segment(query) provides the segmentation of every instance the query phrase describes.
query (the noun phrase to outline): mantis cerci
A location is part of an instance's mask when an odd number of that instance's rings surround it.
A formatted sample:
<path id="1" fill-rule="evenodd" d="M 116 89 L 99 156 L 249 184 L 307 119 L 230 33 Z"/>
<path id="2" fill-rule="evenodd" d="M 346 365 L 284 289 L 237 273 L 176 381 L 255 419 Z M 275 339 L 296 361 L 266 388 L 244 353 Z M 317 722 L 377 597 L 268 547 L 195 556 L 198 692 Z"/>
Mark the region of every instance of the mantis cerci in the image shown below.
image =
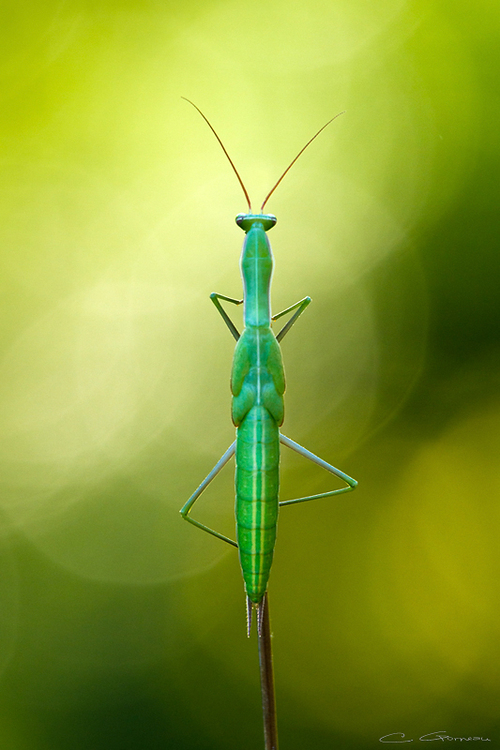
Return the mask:
<path id="1" fill-rule="evenodd" d="M 279 429 L 283 422 L 285 381 L 281 350 L 279 344 L 311 301 L 311 297 L 305 297 L 279 313 L 271 316 L 270 289 L 273 267 L 273 257 L 267 233 L 276 223 L 276 216 L 262 212 L 270 197 L 298 158 L 310 144 L 336 117 L 328 121 L 305 145 L 286 169 L 265 198 L 258 214 L 252 211 L 250 198 L 239 174 L 216 131 L 200 109 L 191 100 L 186 100 L 200 113 L 216 137 L 239 181 L 248 205 L 248 212 L 237 215 L 236 222 L 246 234 L 240 264 L 243 286 L 243 299 L 237 299 L 213 292 L 210 297 L 236 341 L 231 377 L 232 417 L 236 430 L 236 438 L 179 512 L 185 520 L 237 548 L 245 586 L 247 606 L 247 633 L 251 634 L 252 610 L 256 609 L 261 667 L 266 748 L 277 748 L 277 739 L 270 644 L 267 590 L 275 545 L 279 507 L 332 496 L 354 490 L 357 484 L 355 480 L 281 433 Z M 189 514 L 196 500 L 235 454 L 235 490 L 236 542 L 192 518 Z M 280 443 L 301 455 L 345 482 L 346 486 L 323 493 L 279 501 L 279 477 Z M 234 305 L 243 305 L 244 328 L 241 335 L 221 304 L 221 300 Z M 294 313 L 276 336 L 272 329 L 272 322 L 290 313 Z M 271 714 L 266 724 L 266 712 Z"/>

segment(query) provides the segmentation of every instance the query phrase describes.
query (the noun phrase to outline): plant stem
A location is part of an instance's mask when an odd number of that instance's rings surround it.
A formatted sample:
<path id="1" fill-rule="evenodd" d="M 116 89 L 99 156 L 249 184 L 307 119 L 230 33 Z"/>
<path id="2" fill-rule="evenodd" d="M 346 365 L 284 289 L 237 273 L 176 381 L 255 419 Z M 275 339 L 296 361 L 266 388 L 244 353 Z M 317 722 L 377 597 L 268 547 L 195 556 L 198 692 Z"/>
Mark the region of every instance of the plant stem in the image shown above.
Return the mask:
<path id="1" fill-rule="evenodd" d="M 272 654 L 271 635 L 270 624 L 268 595 L 266 593 L 262 601 L 261 624 L 258 634 L 259 660 L 264 728 L 265 750 L 278 750 L 278 742 L 276 710 Z"/>

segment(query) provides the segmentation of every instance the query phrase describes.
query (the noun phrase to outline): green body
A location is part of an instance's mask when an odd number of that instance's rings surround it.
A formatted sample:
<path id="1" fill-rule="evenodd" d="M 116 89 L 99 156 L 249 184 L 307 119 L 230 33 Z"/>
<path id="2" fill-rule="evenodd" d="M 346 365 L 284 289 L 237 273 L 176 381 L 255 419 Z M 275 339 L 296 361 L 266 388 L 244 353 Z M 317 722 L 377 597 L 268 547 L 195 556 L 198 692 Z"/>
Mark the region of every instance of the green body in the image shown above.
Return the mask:
<path id="1" fill-rule="evenodd" d="M 285 388 L 284 371 L 280 347 L 271 328 L 270 287 L 273 268 L 272 252 L 266 233 L 276 222 L 275 216 L 267 215 L 245 215 L 237 217 L 237 222 L 246 233 L 241 260 L 241 270 L 244 288 L 244 329 L 237 343 L 234 355 L 231 381 L 233 421 L 237 428 L 235 489 L 236 493 L 236 530 L 240 561 L 247 594 L 252 603 L 260 603 L 266 591 L 275 545 L 278 511 L 280 444 L 279 429 L 284 417 L 283 395 Z"/>
<path id="2" fill-rule="evenodd" d="M 249 606 L 247 623 L 250 629 L 252 604 L 257 609 L 259 634 L 264 602 L 274 551 L 279 507 L 338 495 L 352 490 L 358 485 L 355 480 L 278 431 L 284 419 L 283 395 L 285 388 L 284 371 L 279 343 L 312 300 L 306 297 L 271 317 L 270 302 L 270 288 L 273 269 L 273 257 L 266 233 L 276 222 L 274 215 L 249 213 L 236 216 L 236 222 L 246 233 L 241 260 L 241 269 L 244 291 L 243 299 L 239 300 L 216 293 L 209 295 L 236 340 L 231 380 L 233 421 L 236 426 L 236 439 L 179 511 L 185 520 L 238 549 Z M 236 542 L 188 515 L 195 502 L 228 462 L 234 454 L 236 458 L 235 488 L 236 492 Z M 284 445 L 342 480 L 347 486 L 317 494 L 279 501 L 279 478 L 280 444 Z M 240 334 L 219 300 L 238 305 L 244 302 L 244 331 Z M 271 322 L 293 312 L 292 316 L 276 336 L 271 329 Z"/>
<path id="3" fill-rule="evenodd" d="M 260 618 L 273 558 L 279 507 L 333 496 L 353 490 L 358 485 L 355 480 L 279 432 L 284 416 L 283 396 L 285 388 L 284 371 L 279 343 L 312 300 L 306 297 L 271 317 L 270 304 L 270 288 L 273 269 L 273 258 L 266 232 L 276 224 L 276 217 L 270 214 L 239 214 L 235 221 L 246 233 L 241 260 L 241 271 L 245 296 L 241 301 L 213 292 L 210 296 L 236 341 L 231 380 L 233 421 L 237 429 L 236 439 L 181 509 L 181 514 L 188 522 L 233 546 L 238 548 L 248 601 L 255 606 Z M 191 517 L 190 511 L 196 501 L 234 454 L 236 458 L 235 488 L 236 492 L 236 542 Z M 280 443 L 286 446 L 345 482 L 347 486 L 314 495 L 279 501 L 279 477 Z M 241 335 L 221 305 L 220 300 L 238 305 L 244 302 L 244 329 Z M 276 337 L 271 329 L 271 322 L 295 311 Z M 252 620 L 250 607 L 248 625 Z"/>

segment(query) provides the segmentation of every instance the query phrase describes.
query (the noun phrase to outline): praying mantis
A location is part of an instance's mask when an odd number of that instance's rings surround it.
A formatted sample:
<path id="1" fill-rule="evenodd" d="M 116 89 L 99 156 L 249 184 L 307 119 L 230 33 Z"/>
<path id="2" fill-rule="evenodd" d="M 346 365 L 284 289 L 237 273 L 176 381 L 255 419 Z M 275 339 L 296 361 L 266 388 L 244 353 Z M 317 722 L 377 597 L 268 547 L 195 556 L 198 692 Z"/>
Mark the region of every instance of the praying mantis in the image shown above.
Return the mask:
<path id="1" fill-rule="evenodd" d="M 305 297 L 276 315 L 271 314 L 270 291 L 274 261 L 267 233 L 276 223 L 276 216 L 263 212 L 267 202 L 292 166 L 307 147 L 339 114 L 327 122 L 304 146 L 266 196 L 258 213 L 253 213 L 249 195 L 235 166 L 217 133 L 203 113 L 192 101 L 186 100 L 199 112 L 214 134 L 230 163 L 243 190 L 249 211 L 236 216 L 236 223 L 245 233 L 240 265 L 243 287 L 243 299 L 237 299 L 213 292 L 210 297 L 236 341 L 231 378 L 232 404 L 232 419 L 236 429 L 236 438 L 179 512 L 185 520 L 208 533 L 237 548 L 245 586 L 247 607 L 247 634 L 251 633 L 252 613 L 256 609 L 258 634 L 262 634 L 266 595 L 276 539 L 278 512 L 280 507 L 338 495 L 355 489 L 358 482 L 280 432 L 284 417 L 285 378 L 280 343 L 310 303 L 311 297 Z M 191 517 L 190 512 L 195 502 L 228 462 L 235 455 L 235 490 L 236 542 Z M 279 501 L 279 479 L 280 445 L 291 449 L 343 481 L 346 486 L 318 494 Z M 244 327 L 241 335 L 220 302 L 243 306 Z M 275 336 L 271 324 L 291 312 L 291 317 Z"/>

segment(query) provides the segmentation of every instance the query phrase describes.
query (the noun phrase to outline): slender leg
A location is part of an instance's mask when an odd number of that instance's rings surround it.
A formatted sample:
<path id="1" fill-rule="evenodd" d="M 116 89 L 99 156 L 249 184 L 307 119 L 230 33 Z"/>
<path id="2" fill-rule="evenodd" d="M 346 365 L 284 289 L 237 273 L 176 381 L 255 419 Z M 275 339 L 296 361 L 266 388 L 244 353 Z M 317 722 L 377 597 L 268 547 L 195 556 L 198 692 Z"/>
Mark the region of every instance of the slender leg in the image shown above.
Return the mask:
<path id="1" fill-rule="evenodd" d="M 236 440 L 231 445 L 197 489 L 185 504 L 180 511 L 183 518 L 190 523 L 220 539 L 238 548 L 238 546 L 236 542 L 195 520 L 188 515 L 195 502 L 210 483 L 228 462 L 235 452 Z"/>
<path id="2" fill-rule="evenodd" d="M 293 305 L 277 314 L 271 317 L 273 321 L 278 319 L 293 310 L 297 309 L 297 311 L 279 332 L 276 337 L 276 338 L 279 343 L 296 321 L 311 301 L 311 297 L 306 297 Z"/>
<path id="3" fill-rule="evenodd" d="M 235 339 L 238 340 L 240 336 L 238 331 L 226 312 L 225 311 L 219 301 L 221 299 L 236 305 L 239 305 L 243 303 L 243 299 L 239 300 L 232 298 L 216 293 L 211 293 L 210 298 L 218 310 L 232 334 Z"/>
<path id="4" fill-rule="evenodd" d="M 294 504 L 322 498 L 329 497 L 354 490 L 357 486 L 357 481 L 352 478 L 338 469 L 329 464 L 294 441 L 286 437 L 280 433 L 280 442 L 339 478 L 345 482 L 347 486 L 327 492 L 305 497 L 282 501 L 279 504 L 280 506 Z"/>

